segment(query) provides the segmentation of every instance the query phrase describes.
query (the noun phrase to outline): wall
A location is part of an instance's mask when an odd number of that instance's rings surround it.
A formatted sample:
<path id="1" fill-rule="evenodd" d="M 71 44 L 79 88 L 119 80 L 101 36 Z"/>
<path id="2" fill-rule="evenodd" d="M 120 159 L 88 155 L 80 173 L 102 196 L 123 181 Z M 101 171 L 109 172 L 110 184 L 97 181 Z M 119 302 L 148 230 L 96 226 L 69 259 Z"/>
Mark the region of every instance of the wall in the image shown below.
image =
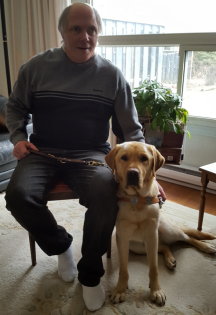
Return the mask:
<path id="1" fill-rule="evenodd" d="M 183 167 L 185 165 L 191 166 L 195 168 L 199 168 L 201 166 L 216 162 L 216 119 L 208 119 L 191 117 L 190 116 L 187 129 L 191 132 L 191 138 L 189 141 L 186 134 L 185 149 L 185 154 L 184 159 L 182 163 Z"/>

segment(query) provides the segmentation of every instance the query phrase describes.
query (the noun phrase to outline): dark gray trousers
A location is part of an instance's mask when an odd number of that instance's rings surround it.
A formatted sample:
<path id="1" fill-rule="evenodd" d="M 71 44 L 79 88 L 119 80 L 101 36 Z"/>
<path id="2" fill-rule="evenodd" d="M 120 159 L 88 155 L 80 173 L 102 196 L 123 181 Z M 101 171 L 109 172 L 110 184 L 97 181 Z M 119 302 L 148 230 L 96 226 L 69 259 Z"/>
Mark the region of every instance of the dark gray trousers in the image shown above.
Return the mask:
<path id="1" fill-rule="evenodd" d="M 72 241 L 72 237 L 62 226 L 58 225 L 54 217 L 48 208 L 46 198 L 48 193 L 56 184 L 61 179 L 73 190 L 78 194 L 80 204 L 87 208 L 85 215 L 83 234 L 82 253 L 82 257 L 77 266 L 78 270 L 78 278 L 81 283 L 87 286 L 97 286 L 100 282 L 100 278 L 104 275 L 104 271 L 102 261 L 102 256 L 106 253 L 111 236 L 115 223 L 118 209 L 116 197 L 116 184 L 111 172 L 108 168 L 101 166 L 88 166 L 77 163 L 69 163 L 63 164 L 55 160 L 31 153 L 26 157 L 20 160 L 12 176 L 6 191 L 6 204 L 7 208 L 15 218 L 33 237 L 42 250 L 48 255 L 58 255 L 66 251 L 69 247 Z M 104 162 L 104 153 L 96 151 L 86 151 L 82 150 L 78 151 L 60 150 L 40 148 L 40 151 L 63 157 L 84 160 L 92 160 Z"/>

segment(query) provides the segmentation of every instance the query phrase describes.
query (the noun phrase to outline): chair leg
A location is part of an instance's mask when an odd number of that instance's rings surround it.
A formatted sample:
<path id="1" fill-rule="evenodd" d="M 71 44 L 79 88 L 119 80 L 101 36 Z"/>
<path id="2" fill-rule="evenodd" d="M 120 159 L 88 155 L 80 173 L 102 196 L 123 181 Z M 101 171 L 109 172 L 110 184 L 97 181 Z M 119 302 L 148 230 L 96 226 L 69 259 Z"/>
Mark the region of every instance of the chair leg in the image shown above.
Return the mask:
<path id="1" fill-rule="evenodd" d="M 35 266 L 36 264 L 36 252 L 35 245 L 35 241 L 31 234 L 29 232 L 29 236 L 30 250 L 31 254 L 32 266 Z"/>
<path id="2" fill-rule="evenodd" d="M 112 236 L 111 238 L 108 245 L 107 254 L 107 258 L 111 258 L 111 250 Z"/>

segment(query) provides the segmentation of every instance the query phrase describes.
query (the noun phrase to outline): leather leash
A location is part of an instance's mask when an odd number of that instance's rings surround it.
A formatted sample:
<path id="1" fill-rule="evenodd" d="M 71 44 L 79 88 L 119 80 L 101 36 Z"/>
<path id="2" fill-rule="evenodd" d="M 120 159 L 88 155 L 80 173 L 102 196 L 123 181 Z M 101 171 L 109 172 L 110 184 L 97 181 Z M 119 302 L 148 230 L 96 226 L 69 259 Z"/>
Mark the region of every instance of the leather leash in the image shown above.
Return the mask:
<path id="1" fill-rule="evenodd" d="M 109 169 L 110 171 L 110 168 L 104 163 L 99 162 L 95 161 L 86 161 L 74 159 L 70 159 L 59 157 L 57 157 L 51 154 L 47 154 L 37 151 L 30 149 L 28 149 L 29 152 L 40 155 L 45 157 L 54 159 L 60 162 L 61 163 L 68 163 L 66 162 L 75 163 L 79 163 L 91 166 L 103 166 Z M 161 197 L 131 197 L 133 198 L 127 197 L 118 197 L 118 200 L 128 202 L 134 204 L 140 204 L 149 205 L 157 203 L 159 203 L 160 208 L 162 208 L 162 206 L 164 203 Z"/>
<path id="2" fill-rule="evenodd" d="M 95 161 L 86 161 L 74 159 L 63 158 L 61 157 L 57 157 L 51 154 L 47 154 L 37 151 L 30 149 L 28 149 L 29 152 L 43 156 L 49 158 L 54 159 L 58 161 L 63 164 L 68 162 L 73 163 L 79 163 L 91 166 L 103 166 L 108 168 L 108 166 L 104 163 L 99 162 Z"/>
<path id="3" fill-rule="evenodd" d="M 119 202 L 120 201 L 123 201 L 134 204 L 138 204 L 149 205 L 157 203 L 159 203 L 160 208 L 162 208 L 162 206 L 164 203 L 161 197 L 152 197 L 146 196 L 148 197 L 131 197 L 133 198 L 127 197 L 118 197 Z"/>

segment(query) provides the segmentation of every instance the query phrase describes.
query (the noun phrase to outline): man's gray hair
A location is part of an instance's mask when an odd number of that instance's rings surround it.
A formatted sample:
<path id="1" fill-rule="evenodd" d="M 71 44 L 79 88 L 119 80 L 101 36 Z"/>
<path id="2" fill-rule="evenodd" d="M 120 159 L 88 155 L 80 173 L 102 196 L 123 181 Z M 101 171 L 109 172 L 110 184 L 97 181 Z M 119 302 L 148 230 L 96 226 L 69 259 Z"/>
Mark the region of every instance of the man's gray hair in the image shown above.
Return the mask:
<path id="1" fill-rule="evenodd" d="M 73 4 L 70 5 L 64 9 L 59 18 L 58 25 L 58 29 L 62 36 L 65 31 L 68 17 L 70 9 Z M 102 20 L 97 10 L 93 7 L 89 5 L 92 9 L 94 13 L 98 28 L 98 34 L 102 33 Z"/>

